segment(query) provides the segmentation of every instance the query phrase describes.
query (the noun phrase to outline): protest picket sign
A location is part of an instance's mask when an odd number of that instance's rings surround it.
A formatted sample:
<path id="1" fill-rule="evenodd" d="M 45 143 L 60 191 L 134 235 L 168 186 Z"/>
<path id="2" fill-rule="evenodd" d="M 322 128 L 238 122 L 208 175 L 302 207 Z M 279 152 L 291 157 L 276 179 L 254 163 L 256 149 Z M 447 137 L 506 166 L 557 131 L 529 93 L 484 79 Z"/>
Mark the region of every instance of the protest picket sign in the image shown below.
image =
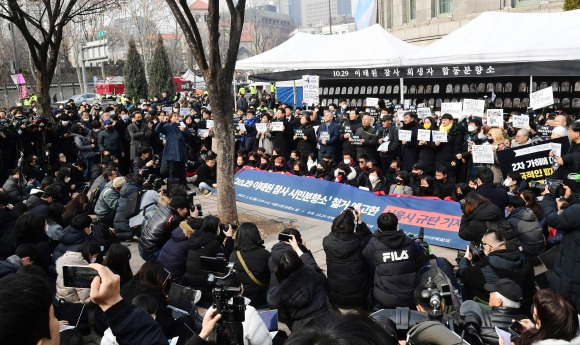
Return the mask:
<path id="1" fill-rule="evenodd" d="M 248 132 L 247 131 L 247 130 L 244 124 L 243 123 L 239 123 L 237 126 L 238 131 Z"/>
<path id="2" fill-rule="evenodd" d="M 511 172 L 517 172 L 526 180 L 542 180 L 552 175 L 554 171 L 552 165 L 561 152 L 567 152 L 569 148 L 569 142 L 567 138 L 559 138 L 543 141 L 534 145 L 530 144 L 517 147 L 513 149 L 506 149 L 496 152 L 501 169 L 504 176 Z M 554 150 L 554 156 L 550 158 L 550 151 Z"/>
<path id="3" fill-rule="evenodd" d="M 441 103 L 441 114 L 443 114 L 447 113 L 460 120 L 462 120 L 464 116 L 462 108 L 462 103 L 460 102 L 443 102 L 445 103 Z"/>
<path id="4" fill-rule="evenodd" d="M 530 106 L 532 109 L 536 109 L 548 106 L 554 104 L 553 91 L 551 86 L 543 89 L 535 92 L 531 93 L 530 98 Z"/>
<path id="5" fill-rule="evenodd" d="M 492 127 L 496 127 L 503 128 L 503 110 L 501 109 L 487 109 L 487 123 Z"/>
<path id="6" fill-rule="evenodd" d="M 430 141 L 431 139 L 431 131 L 429 130 L 422 129 L 418 129 L 417 140 L 420 141 Z"/>
<path id="7" fill-rule="evenodd" d="M 357 135 L 352 135 L 350 138 L 352 139 L 351 144 L 352 145 L 362 145 L 361 140 L 360 142 L 361 138 L 361 137 Z"/>
<path id="8" fill-rule="evenodd" d="M 172 112 L 172 107 L 162 107 L 162 111 L 166 112 L 167 114 L 171 114 Z"/>
<path id="9" fill-rule="evenodd" d="M 484 113 L 485 107 L 485 100 L 465 99 L 463 101 L 463 114 L 467 116 L 471 116 L 469 115 L 475 116 L 482 117 Z"/>
<path id="10" fill-rule="evenodd" d="M 464 249 L 467 242 L 459 238 L 458 234 L 462 213 L 459 203 L 425 198 L 386 196 L 378 196 L 371 192 L 343 184 L 322 180 L 285 174 L 266 172 L 247 168 L 239 171 L 234 178 L 236 197 L 238 201 L 330 222 L 348 206 L 360 207 L 363 218 L 371 231 L 376 231 L 378 216 L 385 212 L 391 212 L 398 217 L 400 230 L 418 235 L 420 227 L 424 228 L 425 240 L 429 243 L 457 249 Z"/>
<path id="11" fill-rule="evenodd" d="M 488 144 L 482 145 L 471 145 L 472 151 L 472 157 L 473 163 L 490 164 L 494 164 L 494 156 L 492 146 Z"/>
<path id="12" fill-rule="evenodd" d="M 514 115 L 512 116 L 513 126 L 515 128 L 525 128 L 529 126 L 529 117 L 530 116 L 526 115 L 517 116 L 519 115 Z"/>
<path id="13" fill-rule="evenodd" d="M 294 130 L 294 135 L 298 137 L 303 137 L 304 135 L 303 130 L 299 128 L 295 129 Z"/>
<path id="14" fill-rule="evenodd" d="M 390 143 L 389 141 L 385 141 L 380 145 L 378 146 L 377 151 L 383 152 L 387 152 L 388 151 L 388 147 Z"/>
<path id="15" fill-rule="evenodd" d="M 180 108 L 179 111 L 179 115 L 182 116 L 186 116 L 190 114 L 191 109 L 189 108 Z"/>
<path id="16" fill-rule="evenodd" d="M 330 133 L 327 131 L 322 131 L 319 133 L 320 139 L 321 141 L 325 141 L 330 140 Z"/>
<path id="17" fill-rule="evenodd" d="M 207 120 L 206 122 L 206 126 L 208 129 L 213 128 L 215 128 L 215 125 L 214 120 Z"/>
<path id="18" fill-rule="evenodd" d="M 433 137 L 433 141 L 436 142 L 438 141 L 443 143 L 444 142 L 448 142 L 447 137 L 447 132 L 443 131 L 432 131 Z"/>
<path id="19" fill-rule="evenodd" d="M 537 125 L 536 128 L 536 130 L 538 134 L 541 138 L 550 138 L 553 130 L 554 128 L 554 126 L 545 126 Z"/>
<path id="20" fill-rule="evenodd" d="M 255 125 L 257 132 L 261 132 L 263 133 L 267 132 L 267 128 L 268 124 L 266 123 L 257 123 Z"/>
<path id="21" fill-rule="evenodd" d="M 273 122 L 271 123 L 272 129 L 270 129 L 274 132 L 278 132 L 283 131 L 283 126 L 284 126 L 283 122 Z"/>
<path id="22" fill-rule="evenodd" d="M 379 98 L 366 98 L 366 106 L 369 107 L 373 107 L 377 105 L 378 105 Z"/>
<path id="23" fill-rule="evenodd" d="M 397 110 L 397 115 L 400 121 L 402 122 L 404 118 L 404 114 L 408 111 L 402 110 Z"/>
<path id="24" fill-rule="evenodd" d="M 404 141 L 411 141 L 412 139 L 412 131 L 408 130 L 399 130 L 398 132 L 399 140 Z"/>
<path id="25" fill-rule="evenodd" d="M 417 108 L 417 114 L 420 119 L 422 119 L 428 116 L 431 116 L 431 109 L 426 107 L 420 107 L 422 108 Z"/>
<path id="26" fill-rule="evenodd" d="M 319 101 L 319 77 L 315 75 L 303 75 L 302 78 L 303 84 L 302 88 L 303 94 L 303 102 L 306 104 L 317 104 Z"/>
<path id="27" fill-rule="evenodd" d="M 209 134 L 209 129 L 198 129 L 197 136 L 200 137 L 207 137 Z"/>

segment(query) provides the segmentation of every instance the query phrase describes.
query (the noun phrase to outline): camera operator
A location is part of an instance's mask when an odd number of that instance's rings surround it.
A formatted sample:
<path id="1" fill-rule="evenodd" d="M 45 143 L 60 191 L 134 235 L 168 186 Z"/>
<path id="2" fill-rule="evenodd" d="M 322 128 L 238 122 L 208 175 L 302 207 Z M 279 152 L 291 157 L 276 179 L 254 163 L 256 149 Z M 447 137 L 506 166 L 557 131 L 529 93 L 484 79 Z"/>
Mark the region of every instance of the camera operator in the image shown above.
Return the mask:
<path id="1" fill-rule="evenodd" d="M 154 159 L 150 159 L 150 153 L 151 149 L 148 147 L 143 147 L 138 150 L 138 157 L 134 159 L 133 164 L 133 171 L 138 173 L 144 177 L 147 177 L 148 174 L 153 173 L 156 168 L 157 170 L 157 165 Z"/>
<path id="2" fill-rule="evenodd" d="M 231 224 L 226 224 L 220 225 L 220 219 L 214 216 L 206 216 L 203 221 L 201 228 L 193 233 L 189 238 L 189 251 L 187 256 L 187 260 L 185 281 L 193 288 L 202 292 L 201 298 L 197 305 L 207 309 L 212 304 L 212 288 L 208 280 L 208 273 L 201 269 L 201 256 L 212 257 L 216 257 L 219 253 L 223 253 L 226 258 L 229 258 L 234 248 L 234 242 L 232 238 L 233 229 Z"/>
<path id="3" fill-rule="evenodd" d="M 372 236 L 369 242 L 363 250 L 363 254 L 366 259 L 374 268 L 374 282 L 373 297 L 375 305 L 374 309 L 404 307 L 414 307 L 414 290 L 419 284 L 418 271 L 426 259 L 423 248 L 411 238 L 398 228 L 398 219 L 393 213 L 388 212 L 380 215 L 377 221 L 378 229 Z"/>
<path id="4" fill-rule="evenodd" d="M 508 249 L 503 235 L 497 230 L 493 229 L 489 229 L 482 238 L 483 247 L 485 256 L 482 260 L 472 264 L 472 255 L 471 248 L 468 244 L 464 257 L 460 259 L 458 274 L 468 293 L 473 297 L 477 297 L 484 301 L 488 301 L 489 295 L 483 288 L 485 284 L 494 284 L 503 278 L 509 278 L 516 282 L 523 292 L 522 310 L 527 310 L 531 304 L 531 300 L 535 291 L 534 280 L 534 273 L 533 268 L 520 251 L 516 249 Z"/>
<path id="5" fill-rule="evenodd" d="M 486 344 L 491 345 L 497 345 L 499 340 L 495 327 L 502 329 L 506 332 L 514 320 L 520 320 L 528 317 L 520 313 L 522 291 L 518 284 L 509 279 L 505 278 L 494 284 L 484 284 L 485 290 L 489 291 L 489 305 L 492 310 L 482 310 L 479 304 L 472 300 L 464 301 L 461 306 L 461 315 L 465 315 L 471 313 L 478 315 L 480 319 L 480 335 Z"/>
<path id="6" fill-rule="evenodd" d="M 580 284 L 580 276 L 574 273 L 580 268 L 580 252 L 576 246 L 580 238 L 580 201 L 577 194 L 573 194 L 571 188 L 564 185 L 565 192 L 563 198 L 558 198 L 550 192 L 548 185 L 543 193 L 543 199 L 541 203 L 544 216 L 547 224 L 563 234 L 562 240 L 559 249 L 554 266 L 554 271 L 551 277 L 550 284 L 550 288 L 558 292 L 571 299 L 577 309 L 580 309 L 580 289 L 574 287 Z"/>
<path id="7" fill-rule="evenodd" d="M 330 303 L 338 308 L 359 308 L 367 304 L 368 294 L 370 287 L 370 268 L 362 254 L 364 248 L 371 238 L 372 234 L 367 225 L 363 222 L 360 208 L 355 209 L 351 207 L 346 209 L 334 219 L 331 229 L 331 233 L 323 239 L 323 247 L 326 255 L 328 283 L 328 295 Z"/>

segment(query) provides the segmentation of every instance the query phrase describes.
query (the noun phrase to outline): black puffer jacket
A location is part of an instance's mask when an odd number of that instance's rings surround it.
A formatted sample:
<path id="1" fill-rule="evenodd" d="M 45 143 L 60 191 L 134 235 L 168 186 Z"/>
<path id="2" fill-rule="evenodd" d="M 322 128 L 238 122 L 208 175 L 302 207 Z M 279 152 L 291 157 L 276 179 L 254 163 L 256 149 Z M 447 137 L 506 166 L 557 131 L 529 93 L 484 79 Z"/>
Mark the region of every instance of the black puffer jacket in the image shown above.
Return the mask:
<path id="1" fill-rule="evenodd" d="M 305 324 L 313 318 L 326 312 L 327 310 L 325 287 L 325 278 L 323 273 L 319 272 L 305 261 L 310 260 L 309 254 L 304 253 L 301 258 L 305 264 L 281 282 L 276 295 L 267 297 L 271 308 L 278 308 L 281 318 L 286 322 L 293 332 L 300 330 Z"/>
<path id="2" fill-rule="evenodd" d="M 92 238 L 83 231 L 84 230 L 79 230 L 71 226 L 67 226 L 63 231 L 63 233 L 58 240 L 61 243 L 54 249 L 52 256 L 52 261 L 54 265 L 58 259 L 67 251 L 75 251 L 85 242 Z"/>
<path id="3" fill-rule="evenodd" d="M 362 255 L 362 251 L 369 241 L 372 234 L 364 222 L 358 228 L 358 232 L 354 233 L 331 233 L 323 239 L 323 247 L 326 254 L 328 285 L 328 294 L 331 304 L 336 307 L 345 308 L 360 308 L 366 304 L 369 290 L 371 286 L 370 273 L 370 268 Z"/>
<path id="4" fill-rule="evenodd" d="M 225 246 L 222 246 L 222 238 L 216 234 L 202 231 L 196 231 L 188 238 L 189 250 L 187 256 L 185 282 L 193 288 L 201 290 L 202 295 L 198 305 L 207 309 L 211 304 L 212 300 L 211 292 L 212 288 L 208 281 L 208 273 L 201 270 L 201 256 L 216 257 L 218 253 L 223 253 L 228 259 L 232 251 L 234 242 L 231 237 L 226 238 Z"/>
<path id="5" fill-rule="evenodd" d="M 120 195 L 117 210 L 114 219 L 114 225 L 116 232 L 117 238 L 124 239 L 131 239 L 133 235 L 132 231 L 129 225 L 129 220 L 126 216 L 127 199 L 133 192 L 141 189 L 141 186 L 135 182 L 129 182 L 123 185 L 119 193 Z"/>
<path id="6" fill-rule="evenodd" d="M 508 242 L 508 247 L 514 246 L 515 247 L 521 246 L 524 256 L 529 260 L 531 264 L 535 265 L 540 263 L 538 256 L 545 250 L 543 231 L 542 227 L 531 209 L 524 207 L 518 207 L 509 214 L 507 220 L 512 226 L 514 231 L 508 235 L 505 235 L 506 240 L 515 240 L 515 242 L 510 246 L 510 242 Z"/>
<path id="7" fill-rule="evenodd" d="M 520 313 L 519 309 L 500 307 L 492 307 L 491 310 L 481 310 L 481 309 L 478 303 L 472 300 L 469 300 L 462 303 L 461 309 L 466 309 L 476 311 L 481 321 L 481 328 L 479 334 L 482 338 L 485 344 L 490 345 L 497 345 L 499 341 L 497 331 L 496 333 L 495 326 L 507 332 L 509 327 L 512 323 L 512 320 L 520 320 L 530 317 Z"/>
<path id="8" fill-rule="evenodd" d="M 554 227 L 563 234 L 559 249 L 554 266 L 554 272 L 551 278 L 550 286 L 553 290 L 561 293 L 572 300 L 578 309 L 580 309 L 580 249 L 580 216 L 580 205 L 577 200 L 569 201 L 571 205 L 562 211 L 557 211 L 557 205 L 554 199 L 551 195 L 545 195 L 542 201 L 542 208 L 547 224 Z"/>
<path id="9" fill-rule="evenodd" d="M 255 307 L 260 306 L 264 306 L 267 302 L 266 296 L 270 277 L 270 271 L 268 267 L 268 261 L 271 253 L 262 247 L 247 251 L 239 252 L 249 270 L 258 281 L 265 286 L 260 286 L 253 281 L 247 273 L 238 257 L 238 251 L 234 251 L 230 256 L 229 261 L 235 263 L 237 268 L 236 270 L 240 276 L 244 288 L 243 295 L 251 300 L 251 305 Z"/>
<path id="10" fill-rule="evenodd" d="M 488 229 L 487 222 L 496 222 L 500 220 L 498 208 L 497 206 L 490 202 L 485 202 L 478 207 L 468 216 L 462 215 L 459 232 L 459 237 L 465 240 L 474 242 L 475 243 L 479 243 L 485 233 Z"/>
<path id="11" fill-rule="evenodd" d="M 407 307 L 411 307 L 415 306 L 414 297 L 414 290 L 419 283 L 418 270 L 426 258 L 422 248 L 402 231 L 377 231 L 372 236 L 369 242 L 363 251 L 363 255 L 368 262 L 375 266 L 373 295 L 375 302 L 386 308 Z"/>
<path id="12" fill-rule="evenodd" d="M 181 217 L 175 210 L 168 205 L 162 204 L 161 199 L 150 219 L 146 221 L 142 228 L 142 232 L 140 237 L 139 248 L 144 251 L 150 253 L 160 250 L 170 237 L 171 235 L 171 231 L 177 227 L 183 219 Z"/>

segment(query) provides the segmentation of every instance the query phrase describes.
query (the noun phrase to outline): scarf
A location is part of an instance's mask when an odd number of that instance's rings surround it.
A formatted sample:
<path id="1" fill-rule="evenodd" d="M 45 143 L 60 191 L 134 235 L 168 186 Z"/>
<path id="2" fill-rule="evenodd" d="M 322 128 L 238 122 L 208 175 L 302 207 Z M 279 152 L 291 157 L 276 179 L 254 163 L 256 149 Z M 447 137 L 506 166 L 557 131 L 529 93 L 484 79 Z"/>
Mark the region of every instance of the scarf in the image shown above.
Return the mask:
<path id="1" fill-rule="evenodd" d="M 441 125 L 439 126 L 439 130 L 444 131 L 449 134 L 451 127 L 452 129 L 453 123 L 452 123 L 446 126 Z"/>

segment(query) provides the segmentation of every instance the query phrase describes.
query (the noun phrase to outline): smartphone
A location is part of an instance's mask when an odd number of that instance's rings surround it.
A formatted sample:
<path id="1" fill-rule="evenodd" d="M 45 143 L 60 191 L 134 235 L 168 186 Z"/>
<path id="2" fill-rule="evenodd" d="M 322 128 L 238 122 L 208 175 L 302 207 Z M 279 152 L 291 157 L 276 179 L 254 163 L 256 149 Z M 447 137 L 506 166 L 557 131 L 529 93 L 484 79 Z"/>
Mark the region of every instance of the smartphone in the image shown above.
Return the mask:
<path id="1" fill-rule="evenodd" d="M 512 335 L 512 339 L 514 339 L 520 336 L 523 331 L 525 330 L 523 326 L 519 321 L 515 321 L 509 326 L 508 330 L 511 335 Z"/>
<path id="2" fill-rule="evenodd" d="M 88 266 L 72 265 L 68 266 L 64 265 L 63 268 L 63 282 L 65 287 L 70 288 L 78 288 L 89 289 L 94 278 L 98 276 L 98 272 Z"/>
<path id="3" fill-rule="evenodd" d="M 287 234 L 280 233 L 278 236 L 278 239 L 279 241 L 288 242 L 292 239 L 292 236 Z"/>

